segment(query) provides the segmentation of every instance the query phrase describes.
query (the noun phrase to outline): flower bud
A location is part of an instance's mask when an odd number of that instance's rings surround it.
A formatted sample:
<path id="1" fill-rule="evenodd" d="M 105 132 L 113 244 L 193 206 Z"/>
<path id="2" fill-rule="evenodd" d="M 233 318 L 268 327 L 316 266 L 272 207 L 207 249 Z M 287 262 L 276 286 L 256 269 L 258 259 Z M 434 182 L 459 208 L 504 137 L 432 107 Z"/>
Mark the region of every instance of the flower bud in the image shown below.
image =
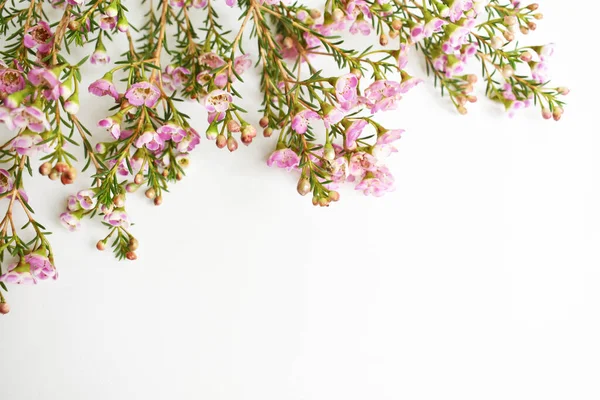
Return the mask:
<path id="1" fill-rule="evenodd" d="M 67 163 L 63 162 L 59 162 L 55 165 L 54 169 L 59 173 L 63 173 L 69 170 L 69 166 Z"/>
<path id="2" fill-rule="evenodd" d="M 227 144 L 227 139 L 225 135 L 221 134 L 220 133 L 217 137 L 216 142 L 216 146 L 219 148 L 224 148 Z"/>
<path id="3" fill-rule="evenodd" d="M 156 206 L 160 206 L 162 204 L 163 200 L 162 196 L 160 195 L 159 195 L 154 198 L 154 205 Z"/>
<path id="4" fill-rule="evenodd" d="M 306 177 L 302 176 L 298 182 L 297 189 L 298 193 L 303 196 L 307 195 L 311 190 L 311 186 L 310 182 Z"/>
<path id="5" fill-rule="evenodd" d="M 539 13 L 538 14 L 534 14 L 534 18 L 537 20 L 542 20 L 543 18 L 543 14 Z"/>
<path id="6" fill-rule="evenodd" d="M 514 39 L 514 34 L 507 30 L 508 31 L 504 31 L 503 34 L 504 38 L 509 42 L 513 41 Z"/>
<path id="7" fill-rule="evenodd" d="M 468 110 L 462 105 L 457 108 L 458 112 L 462 115 L 466 115 L 468 112 Z"/>
<path id="8" fill-rule="evenodd" d="M 80 106 L 78 92 L 74 92 L 68 99 L 64 104 L 64 108 L 67 113 L 72 114 L 76 114 L 79 110 Z"/>
<path id="9" fill-rule="evenodd" d="M 141 185 L 143 182 L 144 177 L 143 176 L 141 173 L 137 173 L 134 178 L 134 183 L 138 185 Z"/>
<path id="10" fill-rule="evenodd" d="M 264 128 L 268 127 L 269 123 L 269 118 L 267 116 L 263 116 L 260 120 L 259 123 L 260 127 Z"/>
<path id="11" fill-rule="evenodd" d="M 529 32 L 529 28 L 525 27 L 526 26 L 521 26 L 520 28 L 520 32 L 525 35 L 527 35 Z"/>
<path id="12" fill-rule="evenodd" d="M 503 66 L 502 73 L 502 74 L 504 78 L 509 78 L 513 76 L 514 72 L 514 70 L 511 65 L 507 64 Z"/>
<path id="13" fill-rule="evenodd" d="M 102 240 L 101 240 L 97 242 L 96 246 L 97 250 L 101 251 L 105 250 L 106 246 L 106 242 Z"/>
<path id="14" fill-rule="evenodd" d="M 100 154 L 102 154 L 106 153 L 107 149 L 105 143 L 99 142 L 101 143 L 97 143 L 95 147 L 96 151 Z"/>
<path id="15" fill-rule="evenodd" d="M 517 24 L 518 21 L 516 16 L 510 15 L 508 15 L 504 17 L 503 21 L 505 26 L 511 26 Z"/>
<path id="16" fill-rule="evenodd" d="M 542 111 L 542 117 L 547 120 L 552 118 L 552 113 L 549 109 L 545 108 Z"/>
<path id="17" fill-rule="evenodd" d="M 525 51 L 520 55 L 520 59 L 525 62 L 529 62 L 531 61 L 533 57 L 532 55 L 529 51 Z"/>
<path id="18" fill-rule="evenodd" d="M 529 4 L 526 8 L 532 11 L 536 11 L 539 7 L 540 6 L 536 3 L 531 3 L 533 4 Z"/>
<path id="19" fill-rule="evenodd" d="M 241 128 L 240 124 L 236 121 L 234 120 L 229 120 L 227 124 L 227 130 L 232 133 L 235 133 L 240 132 Z"/>
<path id="20" fill-rule="evenodd" d="M 227 147 L 230 152 L 237 150 L 238 146 L 238 144 L 236 140 L 233 136 L 229 136 L 231 137 L 227 138 Z"/>
<path id="21" fill-rule="evenodd" d="M 285 37 L 283 40 L 283 47 L 286 49 L 290 49 L 294 46 L 294 42 L 292 38 L 290 37 Z"/>
<path id="22" fill-rule="evenodd" d="M 139 247 L 139 241 L 135 238 L 131 237 L 129 243 L 129 250 L 134 251 L 138 249 Z"/>
<path id="23" fill-rule="evenodd" d="M 124 206 L 125 202 L 125 197 L 121 194 L 117 195 L 113 198 L 113 203 L 116 207 L 120 208 Z"/>
<path id="24" fill-rule="evenodd" d="M 79 31 L 81 27 L 81 25 L 77 20 L 73 19 L 68 24 L 68 26 L 69 30 L 74 31 Z"/>
<path id="25" fill-rule="evenodd" d="M 380 35 L 379 42 L 381 46 L 385 46 L 389 43 L 387 35 L 386 35 L 383 33 Z"/>
<path id="26" fill-rule="evenodd" d="M 129 24 L 124 12 L 119 12 L 119 14 L 117 22 L 117 29 L 121 32 L 127 32 L 129 29 Z"/>
<path id="27" fill-rule="evenodd" d="M 393 19 L 391 23 L 392 28 L 396 31 L 398 31 L 402 28 L 403 24 L 401 20 L 399 19 Z"/>
<path id="28" fill-rule="evenodd" d="M 132 261 L 137 259 L 137 256 L 135 252 L 133 251 L 129 251 L 126 253 L 126 257 L 127 259 Z"/>
<path id="29" fill-rule="evenodd" d="M 1 303 L 0 304 L 0 314 L 6 315 L 7 314 L 10 312 L 10 306 L 8 303 L 4 302 L 3 302 Z"/>
<path id="30" fill-rule="evenodd" d="M 317 19 L 321 17 L 321 11 L 318 9 L 311 9 L 309 13 L 309 14 L 313 19 Z"/>
<path id="31" fill-rule="evenodd" d="M 569 94 L 570 93 L 570 89 L 566 87 L 560 87 L 556 89 L 558 93 L 565 96 Z"/>
<path id="32" fill-rule="evenodd" d="M 345 16 L 345 12 L 338 8 L 335 8 L 332 13 L 332 17 L 334 22 L 338 22 L 342 20 Z"/>
<path id="33" fill-rule="evenodd" d="M 337 202 L 339 200 L 340 196 L 339 192 L 335 191 L 330 191 L 328 196 L 331 201 Z"/>
<path id="34" fill-rule="evenodd" d="M 155 192 L 154 188 L 150 188 L 146 190 L 145 195 L 148 199 L 154 199 L 156 196 L 156 190 Z"/>
<path id="35" fill-rule="evenodd" d="M 334 160 L 335 158 L 335 150 L 332 145 L 331 143 L 326 143 L 324 147 L 324 150 L 323 154 L 324 158 L 330 161 Z"/>
<path id="36" fill-rule="evenodd" d="M 269 127 L 268 127 L 263 130 L 263 136 L 267 138 L 271 136 L 273 132 L 273 129 Z"/>
<path id="37" fill-rule="evenodd" d="M 57 180 L 60 176 L 60 175 L 57 170 L 53 168 L 48 176 L 50 180 Z"/>
<path id="38" fill-rule="evenodd" d="M 503 39 L 498 36 L 494 36 L 491 40 L 491 44 L 490 44 L 493 49 L 498 49 L 502 47 L 503 45 Z"/>
<path id="39" fill-rule="evenodd" d="M 64 185 L 73 184 L 77 176 L 77 171 L 75 168 L 71 168 L 65 172 L 62 173 L 61 178 L 61 183 Z"/>
<path id="40" fill-rule="evenodd" d="M 39 168 L 39 173 L 44 176 L 48 176 L 51 172 L 52 170 L 52 166 L 50 162 L 44 162 Z"/>
<path id="41" fill-rule="evenodd" d="M 133 193 L 137 191 L 139 189 L 140 185 L 133 183 L 128 183 L 127 185 L 126 183 L 125 189 L 127 193 Z"/>
<path id="42" fill-rule="evenodd" d="M 477 83 L 478 79 L 477 75 L 473 74 L 469 74 L 468 76 L 467 74 L 467 81 L 471 84 Z"/>
<path id="43" fill-rule="evenodd" d="M 563 112 L 562 108 L 556 107 L 554 110 L 552 115 L 554 120 L 557 121 L 558 121 L 561 119 Z"/>
<path id="44" fill-rule="evenodd" d="M 217 124 L 216 122 L 212 122 L 209 126 L 206 132 L 206 138 L 209 140 L 214 140 L 217 138 L 218 134 L 218 129 Z"/>
<path id="45" fill-rule="evenodd" d="M 535 31 L 537 27 L 537 26 L 533 21 L 529 21 L 531 22 L 528 22 L 528 27 L 531 31 Z"/>

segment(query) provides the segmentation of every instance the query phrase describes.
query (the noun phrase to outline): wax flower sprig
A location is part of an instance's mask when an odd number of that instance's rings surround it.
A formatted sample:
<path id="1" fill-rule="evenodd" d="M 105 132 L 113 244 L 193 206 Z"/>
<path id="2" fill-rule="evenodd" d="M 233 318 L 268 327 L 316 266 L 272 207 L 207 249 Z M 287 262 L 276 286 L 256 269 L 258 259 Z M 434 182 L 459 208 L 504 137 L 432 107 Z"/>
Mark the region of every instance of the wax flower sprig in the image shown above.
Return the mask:
<path id="1" fill-rule="evenodd" d="M 0 156 L 0 200 L 8 206 L 0 225 L 0 314 L 9 310 L 2 293 L 8 283 L 33 283 L 57 276 L 47 230 L 36 220 L 24 187 L 23 174 L 37 168 L 41 174 L 68 186 L 76 180 L 79 171 L 90 169 L 92 176 L 89 186 L 70 195 L 59 220 L 70 230 L 77 230 L 84 218 L 98 218 L 107 228 L 107 234 L 96 243 L 99 251 L 111 246 L 117 258 L 136 259 L 139 246 L 127 208 L 127 196 L 140 191 L 157 206 L 163 202 L 171 184 L 184 178 L 191 152 L 199 145 L 202 133 L 211 142 L 234 153 L 241 144 L 251 145 L 260 127 L 264 136 L 277 138 L 266 165 L 289 170 L 297 178 L 297 192 L 310 196 L 314 205 L 327 206 L 341 198 L 340 189 L 347 184 L 367 195 L 380 196 L 394 189 L 394 177 L 385 162 L 404 132 L 400 127 L 385 127 L 377 119 L 378 112 L 394 112 L 400 100 L 423 81 L 407 69 L 413 52 L 424 57 L 426 70 L 461 115 L 467 113 L 468 104 L 477 101 L 474 88 L 480 78 L 485 84 L 487 97 L 502 106 L 511 117 L 516 111 L 536 103 L 545 119 L 561 119 L 567 88 L 550 86 L 548 76 L 552 45 L 517 45 L 517 39 L 535 29 L 542 18 L 538 5 L 506 0 L 327 0 L 321 10 L 285 0 L 148 0 L 139 2 L 120 0 L 35 0 L 28 2 L 0 0 L 0 120 L 4 125 Z M 104 97 L 112 103 L 99 121 L 82 121 L 77 116 L 81 97 L 90 95 Z M 258 74 L 263 104 L 248 113 L 241 107 L 244 79 L 249 74 Z M 180 108 L 181 101 L 194 102 L 206 115 L 206 124 L 203 128 Z M 359 49 L 342 39 L 348 34 L 377 37 L 373 46 Z M 218 17 L 223 7 L 239 8 L 239 23 L 229 27 Z M 15 206 L 22 209 L 26 224 L 19 229 L 13 213 Z M 132 10 L 145 17 L 137 28 L 129 22 Z M 88 50 L 88 56 L 77 60 L 71 51 L 75 46 Z M 115 59 L 115 43 L 126 42 L 128 50 Z M 81 86 L 83 74 L 94 76 L 86 92 Z M 482 72 L 480 77 L 468 71 L 469 63 Z M 78 164 L 75 148 L 81 147 L 83 161 Z M 323 61 L 338 67 L 323 69 Z"/>

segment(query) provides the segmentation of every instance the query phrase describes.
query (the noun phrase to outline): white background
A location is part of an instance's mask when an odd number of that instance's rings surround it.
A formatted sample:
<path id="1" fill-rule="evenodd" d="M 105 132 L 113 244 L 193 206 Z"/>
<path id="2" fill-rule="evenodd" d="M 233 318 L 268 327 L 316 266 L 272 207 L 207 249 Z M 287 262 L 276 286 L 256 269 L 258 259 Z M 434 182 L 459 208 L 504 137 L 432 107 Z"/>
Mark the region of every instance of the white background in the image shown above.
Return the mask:
<path id="1" fill-rule="evenodd" d="M 320 210 L 295 193 L 296 176 L 266 167 L 265 160 L 276 139 L 261 139 L 231 155 L 205 141 L 195 153 L 186 179 L 175 187 L 158 209 L 139 198 L 128 200 L 141 244 L 138 262 L 115 262 L 109 252 L 99 254 L 93 246 L 103 232 L 98 222 L 86 221 L 80 234 L 66 233 L 55 218 L 67 194 L 90 183 L 84 177 L 68 189 L 38 176 L 28 189 L 34 207 L 52 235 L 61 279 L 31 287 L 10 287 L 11 314 L 0 318 L 0 398 L 9 400 L 54 399 L 68 400 L 97 399 L 317 400 L 452 399 L 471 400 L 600 399 L 600 252 L 600 149 L 595 52 L 592 28 L 583 24 L 581 14 L 598 15 L 596 2 L 577 2 L 579 7 L 568 8 L 565 1 L 547 0 L 541 6 L 546 17 L 526 43 L 552 39 L 559 45 L 551 66 L 555 82 L 572 88 L 562 122 L 543 121 L 536 110 L 527 110 L 511 120 L 495 105 L 483 99 L 461 118 L 429 83 L 418 87 L 403 100 L 400 109 L 380 117 L 386 125 L 408 130 L 389 164 L 397 179 L 397 191 L 381 199 L 367 198 L 344 187 L 341 202 Z M 104 114 L 105 98 L 84 104 L 81 118 L 90 125 Z M 205 128 L 203 111 L 194 107 L 198 129 Z M 412 74 L 423 75 L 421 64 L 413 62 Z M 256 94 L 245 99 L 248 104 L 260 100 Z"/>

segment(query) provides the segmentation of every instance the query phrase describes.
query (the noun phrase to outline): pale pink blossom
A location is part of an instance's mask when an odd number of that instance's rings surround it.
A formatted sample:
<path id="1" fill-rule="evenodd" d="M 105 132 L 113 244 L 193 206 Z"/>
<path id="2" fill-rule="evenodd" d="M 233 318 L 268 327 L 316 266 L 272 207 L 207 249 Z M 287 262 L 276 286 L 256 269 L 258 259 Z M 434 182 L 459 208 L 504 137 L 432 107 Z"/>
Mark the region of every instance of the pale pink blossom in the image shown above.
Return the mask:
<path id="1" fill-rule="evenodd" d="M 274 151 L 269 157 L 267 161 L 267 166 L 275 166 L 279 168 L 283 168 L 289 171 L 299 166 L 300 159 L 296 152 L 288 148 L 283 148 Z"/>
<path id="2" fill-rule="evenodd" d="M 161 96 L 160 92 L 158 88 L 152 84 L 146 81 L 142 81 L 134 84 L 129 87 L 125 93 L 125 96 L 131 105 L 136 106 L 140 106 L 145 105 L 146 107 L 153 108 L 159 100 Z"/>
<path id="3" fill-rule="evenodd" d="M 300 134 L 304 134 L 308 129 L 310 119 L 311 120 L 320 119 L 319 114 L 314 111 L 308 109 L 304 109 L 296 114 L 292 119 L 291 126 L 294 131 Z"/>

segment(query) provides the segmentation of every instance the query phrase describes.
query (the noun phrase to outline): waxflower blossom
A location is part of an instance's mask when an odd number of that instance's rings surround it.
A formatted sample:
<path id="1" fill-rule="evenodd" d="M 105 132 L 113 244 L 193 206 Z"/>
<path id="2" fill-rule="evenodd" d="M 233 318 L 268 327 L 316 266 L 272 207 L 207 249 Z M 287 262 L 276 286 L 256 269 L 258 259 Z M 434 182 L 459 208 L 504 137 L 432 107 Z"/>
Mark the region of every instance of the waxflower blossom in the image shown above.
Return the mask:
<path id="1" fill-rule="evenodd" d="M 229 93 L 225 91 L 221 90 L 214 90 L 206 96 L 204 104 L 206 109 L 209 113 L 216 113 L 220 114 L 228 110 L 230 106 L 230 104 L 233 100 L 233 96 Z"/>
<path id="2" fill-rule="evenodd" d="M 24 262 L 29 264 L 31 273 L 33 277 L 37 280 L 43 280 L 51 278 L 56 279 L 59 277 L 54 266 L 49 259 L 46 254 L 45 249 L 39 249 L 41 250 L 36 252 L 28 254 L 24 258 Z"/>
<path id="3" fill-rule="evenodd" d="M 35 278 L 31 272 L 31 266 L 24 262 L 15 263 L 8 266 L 7 272 L 1 275 L 0 276 L 0 282 L 11 284 L 25 285 L 32 284 L 36 284 L 37 282 Z"/>
<path id="4" fill-rule="evenodd" d="M 25 85 L 25 80 L 21 72 L 17 70 L 9 68 L 0 69 L 0 91 L 7 94 L 11 94 L 19 91 L 24 89 Z"/>
<path id="5" fill-rule="evenodd" d="M 400 83 L 393 81 L 376 80 L 365 90 L 364 101 L 365 105 L 370 109 L 372 114 L 374 114 L 379 111 L 386 111 L 395 109 L 397 105 L 397 101 L 401 98 L 400 94 L 401 94 L 402 87 Z"/>
<path id="6" fill-rule="evenodd" d="M 36 49 L 42 53 L 47 53 L 52 47 L 53 38 L 53 34 L 48 23 L 44 21 L 40 21 L 38 24 L 28 29 L 24 36 L 24 46 L 30 49 Z"/>
<path id="7" fill-rule="evenodd" d="M 81 216 L 76 212 L 65 212 L 60 215 L 60 220 L 64 227 L 65 226 L 71 232 L 75 231 L 79 229 L 81 225 Z"/>
<path id="8" fill-rule="evenodd" d="M 0 194 L 6 193 L 10 190 L 11 190 L 13 186 L 12 179 L 11 175 L 4 169 L 0 169 Z"/>
<path id="9" fill-rule="evenodd" d="M 299 156 L 292 150 L 288 148 L 283 148 L 272 152 L 267 161 L 267 166 L 274 166 L 285 169 L 289 171 L 293 169 L 298 167 L 300 160 Z"/>
<path id="10" fill-rule="evenodd" d="M 157 87 L 146 81 L 142 81 L 134 84 L 129 87 L 125 93 L 125 96 L 131 105 L 136 106 L 145 106 L 151 108 L 153 108 L 161 97 L 160 91 Z"/>
<path id="11" fill-rule="evenodd" d="M 188 78 L 191 73 L 189 69 L 182 67 L 176 67 L 172 65 L 167 66 L 163 75 L 162 74 L 163 83 L 169 90 L 174 91 L 181 88 L 186 82 Z"/>
<path id="12" fill-rule="evenodd" d="M 319 114 L 316 112 L 308 109 L 304 109 L 295 115 L 292 120 L 291 127 L 295 132 L 299 134 L 303 134 L 307 132 L 310 120 L 320 119 Z"/>
<path id="13" fill-rule="evenodd" d="M 119 99 L 119 94 L 112 80 L 112 73 L 107 73 L 104 77 L 93 82 L 92 82 L 88 88 L 88 91 L 92 94 L 99 97 L 106 96 L 110 96 L 117 100 Z"/>

